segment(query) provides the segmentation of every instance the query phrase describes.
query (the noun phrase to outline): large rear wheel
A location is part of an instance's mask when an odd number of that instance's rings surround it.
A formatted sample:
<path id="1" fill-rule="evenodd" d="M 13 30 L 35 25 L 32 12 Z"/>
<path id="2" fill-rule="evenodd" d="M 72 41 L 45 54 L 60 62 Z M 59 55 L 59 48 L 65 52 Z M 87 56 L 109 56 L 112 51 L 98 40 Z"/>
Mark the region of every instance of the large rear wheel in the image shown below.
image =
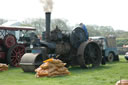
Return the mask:
<path id="1" fill-rule="evenodd" d="M 8 50 L 7 59 L 8 63 L 12 66 L 17 67 L 19 66 L 19 62 L 20 62 L 22 56 L 24 55 L 25 51 L 25 47 L 22 45 L 16 45 L 12 47 Z"/>
<path id="2" fill-rule="evenodd" d="M 78 59 L 79 57 L 78 61 L 81 67 L 96 67 L 100 65 L 102 60 L 102 55 L 101 50 L 98 44 L 94 42 L 90 41 L 89 41 L 82 43 L 78 49 L 78 54 L 77 52 L 78 56 Z"/>

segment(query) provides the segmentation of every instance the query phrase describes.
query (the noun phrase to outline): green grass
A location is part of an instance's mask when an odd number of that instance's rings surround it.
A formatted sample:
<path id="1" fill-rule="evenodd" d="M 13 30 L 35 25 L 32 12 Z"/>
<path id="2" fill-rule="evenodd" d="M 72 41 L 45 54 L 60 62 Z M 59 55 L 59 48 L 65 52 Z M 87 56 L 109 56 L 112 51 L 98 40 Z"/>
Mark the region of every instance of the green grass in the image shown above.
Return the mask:
<path id="1" fill-rule="evenodd" d="M 82 69 L 78 67 L 69 68 L 69 70 L 71 73 L 70 75 L 66 76 L 51 77 L 47 77 L 37 78 L 35 77 L 35 73 L 24 73 L 21 68 L 9 68 L 9 70 L 8 71 L 0 72 L 0 85 L 115 85 L 115 84 L 119 79 L 120 81 L 120 76 L 123 79 L 128 79 L 128 63 L 124 58 L 123 56 L 120 56 L 120 62 L 116 62 L 108 63 L 97 68 Z"/>

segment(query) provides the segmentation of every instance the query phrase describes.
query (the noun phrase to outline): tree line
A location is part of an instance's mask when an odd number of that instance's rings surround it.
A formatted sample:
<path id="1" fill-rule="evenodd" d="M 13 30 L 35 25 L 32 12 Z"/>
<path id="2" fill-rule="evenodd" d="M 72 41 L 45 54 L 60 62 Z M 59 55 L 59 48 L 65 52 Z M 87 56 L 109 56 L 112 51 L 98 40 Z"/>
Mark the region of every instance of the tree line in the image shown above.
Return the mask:
<path id="1" fill-rule="evenodd" d="M 123 44 L 128 45 L 128 32 L 123 30 L 114 30 L 113 27 L 109 26 L 105 26 L 91 25 L 86 25 L 87 29 L 88 29 L 89 35 L 90 37 L 97 36 L 105 36 L 112 35 L 116 36 L 117 40 L 117 46 L 122 46 L 125 45 Z M 38 35 L 42 35 L 42 32 L 45 31 L 45 19 L 37 18 L 35 19 L 27 19 L 21 22 L 21 26 L 29 26 L 34 27 L 36 28 L 36 32 Z M 55 29 L 57 25 L 61 30 L 65 30 L 70 31 L 74 29 L 74 28 L 78 26 L 78 24 L 74 26 L 71 26 L 68 22 L 68 20 L 60 19 L 52 19 L 51 22 L 51 30 Z M 9 20 L 1 19 L 0 20 L 0 25 L 8 21 Z"/>
<path id="2" fill-rule="evenodd" d="M 124 45 L 128 45 L 128 32 L 123 30 L 115 30 L 110 26 L 103 26 L 91 25 L 87 25 L 87 28 L 89 32 L 89 36 L 103 36 L 114 35 L 116 37 L 117 45 L 118 47 L 122 47 Z"/>

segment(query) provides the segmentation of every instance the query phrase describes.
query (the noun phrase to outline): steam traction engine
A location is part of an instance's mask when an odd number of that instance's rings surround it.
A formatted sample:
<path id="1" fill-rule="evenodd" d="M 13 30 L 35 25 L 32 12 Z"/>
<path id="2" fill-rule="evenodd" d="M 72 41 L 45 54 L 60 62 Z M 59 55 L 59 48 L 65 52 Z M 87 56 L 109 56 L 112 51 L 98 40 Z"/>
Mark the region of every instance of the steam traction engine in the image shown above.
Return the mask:
<path id="1" fill-rule="evenodd" d="M 56 28 L 56 29 L 50 32 L 50 12 L 46 13 L 46 39 L 47 40 L 38 42 L 38 46 L 34 44 L 34 41 L 36 42 L 37 45 L 37 43 L 35 39 L 33 42 L 33 46 L 31 49 L 30 47 L 26 48 L 26 52 L 23 56 L 20 63 L 21 67 L 25 72 L 34 71 L 34 69 L 38 67 L 41 63 L 43 63 L 42 61 L 49 58 L 53 57 L 61 60 L 66 63 L 67 63 L 67 66 L 71 65 L 72 66 L 76 65 L 80 65 L 80 67 L 85 68 L 89 66 L 96 67 L 100 65 L 101 64 L 102 56 L 101 50 L 99 46 L 96 42 L 90 41 L 86 41 L 85 38 L 85 33 L 83 29 L 79 27 L 75 28 L 71 33 L 66 33 L 62 31 L 57 27 Z"/>
<path id="2" fill-rule="evenodd" d="M 19 66 L 19 63 L 21 58 L 25 52 L 25 48 L 27 45 L 27 43 L 19 43 L 15 35 L 14 36 L 14 31 L 19 31 L 17 30 L 22 31 L 35 30 L 34 28 L 16 27 L 2 26 L 0 26 L 0 63 L 4 63 L 9 64 L 12 66 L 17 66 L 15 67 Z"/>

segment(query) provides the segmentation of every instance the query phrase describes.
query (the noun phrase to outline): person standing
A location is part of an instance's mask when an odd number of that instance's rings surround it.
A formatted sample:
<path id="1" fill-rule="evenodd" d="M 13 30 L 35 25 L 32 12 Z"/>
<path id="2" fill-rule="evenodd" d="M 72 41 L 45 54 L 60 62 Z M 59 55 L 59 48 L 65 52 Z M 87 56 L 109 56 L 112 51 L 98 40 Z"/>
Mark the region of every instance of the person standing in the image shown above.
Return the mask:
<path id="1" fill-rule="evenodd" d="M 86 26 L 82 23 L 80 23 L 80 27 L 85 31 L 86 40 L 88 40 L 89 36 Z"/>

